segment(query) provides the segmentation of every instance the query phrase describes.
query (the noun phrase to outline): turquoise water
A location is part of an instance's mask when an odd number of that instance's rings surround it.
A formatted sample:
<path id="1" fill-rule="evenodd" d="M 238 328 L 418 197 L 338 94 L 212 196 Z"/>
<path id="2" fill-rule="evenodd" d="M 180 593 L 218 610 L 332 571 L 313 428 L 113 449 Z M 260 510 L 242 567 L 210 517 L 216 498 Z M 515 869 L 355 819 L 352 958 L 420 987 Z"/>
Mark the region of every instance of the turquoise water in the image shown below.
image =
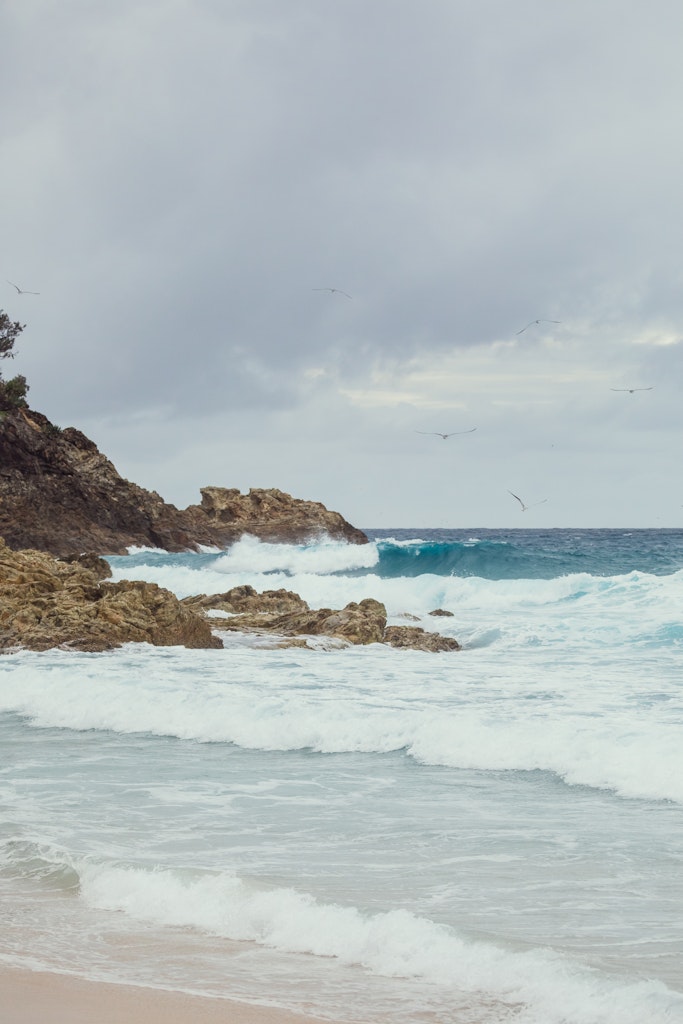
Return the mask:
<path id="1" fill-rule="evenodd" d="M 0 943 L 3 960 L 98 977 L 277 1003 L 342 1019 L 618 1024 L 683 1021 L 683 856 L 682 531 L 380 531 L 361 549 L 325 541 L 309 546 L 266 545 L 247 539 L 225 552 L 173 555 L 145 550 L 111 560 L 115 576 L 155 580 L 179 594 L 223 591 L 239 583 L 296 590 L 313 606 L 335 607 L 368 595 L 385 601 L 390 622 L 412 622 L 459 638 L 463 651 L 434 655 L 374 646 L 341 650 L 261 649 L 234 634 L 223 651 L 189 651 L 132 645 L 106 654 L 22 653 L 0 658 L 0 888 L 8 918 Z M 449 618 L 428 615 L 437 606 L 453 612 Z"/>

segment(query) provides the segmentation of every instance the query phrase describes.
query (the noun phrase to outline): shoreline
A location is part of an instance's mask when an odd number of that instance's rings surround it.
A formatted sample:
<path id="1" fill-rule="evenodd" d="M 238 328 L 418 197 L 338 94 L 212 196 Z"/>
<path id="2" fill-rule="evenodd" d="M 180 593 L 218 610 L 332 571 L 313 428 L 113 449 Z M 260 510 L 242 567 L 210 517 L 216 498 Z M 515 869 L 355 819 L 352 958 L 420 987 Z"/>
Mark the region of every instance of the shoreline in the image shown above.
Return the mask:
<path id="1" fill-rule="evenodd" d="M 0 1019 L 6 1024 L 69 1024 L 324 1024 L 320 1019 L 279 1008 L 245 1003 L 235 1000 L 132 985 L 88 980 L 73 975 L 1 965 L 0 970 Z"/>

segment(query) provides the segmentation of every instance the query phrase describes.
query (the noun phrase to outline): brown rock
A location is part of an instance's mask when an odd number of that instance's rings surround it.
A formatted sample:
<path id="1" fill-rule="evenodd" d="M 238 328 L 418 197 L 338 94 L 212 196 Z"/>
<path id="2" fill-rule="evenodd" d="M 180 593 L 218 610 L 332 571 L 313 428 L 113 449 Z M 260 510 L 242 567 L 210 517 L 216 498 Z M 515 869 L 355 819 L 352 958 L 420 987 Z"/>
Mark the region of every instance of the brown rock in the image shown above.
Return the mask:
<path id="1" fill-rule="evenodd" d="M 337 611 L 327 608 L 312 611 L 298 595 L 284 590 L 259 593 L 249 586 L 242 586 L 220 595 L 203 595 L 184 599 L 183 603 L 198 610 L 219 609 L 231 613 L 231 619 L 212 620 L 215 630 L 246 632 L 282 637 L 326 636 L 353 644 L 386 643 L 392 646 L 428 651 L 460 650 L 460 645 L 456 640 L 428 632 L 418 627 L 386 626 L 386 610 L 383 604 L 371 598 L 351 603 Z M 277 610 L 284 605 L 288 606 L 284 613 Z"/>
<path id="2" fill-rule="evenodd" d="M 367 543 L 367 536 L 320 503 L 296 499 L 281 491 L 254 489 L 244 496 L 237 490 L 211 486 L 202 490 L 202 503 L 180 511 L 157 495 L 122 478 L 93 442 L 75 428 L 58 429 L 41 412 L 19 409 L 0 415 L 0 534 L 11 549 L 41 549 L 61 556 L 88 551 L 121 555 L 131 546 L 159 547 L 171 551 L 196 550 L 200 545 L 226 547 L 245 533 L 271 541 L 300 542 L 324 535 L 354 543 Z"/>
<path id="3" fill-rule="evenodd" d="M 94 571 L 78 562 L 59 560 L 44 552 L 33 550 L 11 551 L 0 538 L 0 649 L 24 648 L 39 651 L 60 646 L 83 651 L 101 651 L 117 647 L 126 642 L 145 642 L 159 646 L 180 645 L 192 648 L 221 648 L 223 643 L 212 632 L 208 621 L 180 603 L 172 593 L 156 585 L 139 581 L 101 582 L 102 567 L 96 564 Z"/>
<path id="4" fill-rule="evenodd" d="M 211 595 L 192 596 L 182 599 L 181 603 L 195 610 L 221 610 L 232 614 L 270 616 L 308 610 L 308 604 L 297 594 L 283 589 L 266 591 L 259 593 L 249 585 L 241 585 L 233 588 L 227 592 Z"/>
<path id="5" fill-rule="evenodd" d="M 454 613 L 450 611 L 440 608 L 438 608 L 433 610 L 428 613 L 430 616 L 443 617 L 453 617 Z"/>
<path id="6" fill-rule="evenodd" d="M 456 639 L 428 632 L 419 627 L 397 626 L 387 626 L 384 635 L 384 642 L 398 648 L 406 648 L 431 652 L 438 652 L 460 650 L 461 646 Z"/>
<path id="7" fill-rule="evenodd" d="M 366 598 L 359 603 L 351 602 L 339 611 L 328 609 L 311 610 L 274 617 L 269 621 L 269 627 L 272 631 L 286 635 L 308 634 L 313 635 L 325 635 L 344 639 L 353 644 L 368 644 L 382 641 L 386 624 L 386 611 L 384 605 L 371 598 Z"/>
<path id="8" fill-rule="evenodd" d="M 111 577 L 112 573 L 109 563 L 103 558 L 94 553 L 84 553 L 77 555 L 62 556 L 59 560 L 68 563 L 76 563 L 88 569 L 93 572 L 97 579 L 103 580 Z"/>
<path id="9" fill-rule="evenodd" d="M 367 543 L 367 537 L 360 531 L 346 523 L 338 513 L 329 511 L 322 503 L 296 499 L 276 488 L 270 489 L 253 488 L 244 496 L 238 489 L 212 486 L 201 488 L 202 501 L 200 506 L 188 506 L 187 513 L 202 513 L 216 529 L 227 528 L 230 536 L 247 532 L 264 540 L 278 541 L 284 538 L 289 542 L 305 541 L 319 534 L 358 543 Z"/>

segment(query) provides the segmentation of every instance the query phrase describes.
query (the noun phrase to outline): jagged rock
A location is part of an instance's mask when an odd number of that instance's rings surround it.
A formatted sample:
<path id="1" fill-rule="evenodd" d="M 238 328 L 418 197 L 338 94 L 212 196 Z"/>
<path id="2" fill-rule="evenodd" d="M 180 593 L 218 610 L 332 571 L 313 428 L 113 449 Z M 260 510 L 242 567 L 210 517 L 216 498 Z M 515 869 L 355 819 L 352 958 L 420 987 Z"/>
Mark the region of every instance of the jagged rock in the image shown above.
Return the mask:
<path id="1" fill-rule="evenodd" d="M 433 610 L 428 613 L 430 616 L 453 617 L 454 613 L 450 611 L 440 608 L 438 608 Z"/>
<path id="2" fill-rule="evenodd" d="M 272 618 L 268 627 L 275 632 L 287 635 L 324 635 L 342 638 L 353 644 L 363 645 L 382 641 L 386 624 L 386 611 L 383 604 L 371 598 L 367 598 L 358 603 L 352 601 L 342 609 L 337 611 L 327 608 L 290 613 Z"/>
<path id="3" fill-rule="evenodd" d="M 164 501 L 160 496 L 122 478 L 111 463 L 85 435 L 75 428 L 58 429 L 43 414 L 27 409 L 17 409 L 0 415 L 0 534 L 11 549 L 41 549 L 60 556 L 92 551 L 104 554 L 123 554 L 131 546 L 159 547 L 171 551 L 196 550 L 200 545 L 226 547 L 245 533 L 270 541 L 301 542 L 323 535 L 353 543 L 367 543 L 367 536 L 320 503 L 296 499 L 279 490 L 252 489 L 245 496 L 235 489 L 209 487 L 202 489 L 202 503 L 180 510 Z"/>
<path id="4" fill-rule="evenodd" d="M 0 537 L 0 649 L 24 648 L 38 651 L 56 647 L 85 651 L 104 651 L 128 642 L 145 642 L 160 646 L 182 645 L 191 648 L 221 648 L 223 643 L 213 633 L 207 620 L 181 604 L 171 592 L 154 584 L 139 581 L 103 582 L 99 559 L 91 570 L 76 559 L 71 561 L 56 559 L 44 552 L 33 550 L 12 551 Z"/>
<path id="5" fill-rule="evenodd" d="M 112 576 L 111 565 L 103 558 L 94 553 L 83 553 L 78 555 L 61 556 L 58 560 L 68 563 L 76 563 L 80 565 L 94 573 L 97 579 L 102 580 L 106 579 Z"/>
<path id="6" fill-rule="evenodd" d="M 427 632 L 419 627 L 387 626 L 385 605 L 371 598 L 349 603 L 341 610 L 323 609 L 311 610 L 305 601 L 296 594 L 285 590 L 258 592 L 251 586 L 239 586 L 223 594 L 198 596 L 183 599 L 183 603 L 196 610 L 207 612 L 217 610 L 229 613 L 230 619 L 212 619 L 212 624 L 216 630 L 231 632 L 235 631 L 282 637 L 320 636 L 329 637 L 351 644 L 388 643 L 393 646 L 428 651 L 460 650 L 460 646 L 456 640 Z"/>
<path id="7" fill-rule="evenodd" d="M 270 616 L 309 610 L 307 603 L 297 594 L 283 589 L 265 591 L 259 594 L 251 585 L 242 585 L 233 588 L 227 592 L 211 595 L 200 595 L 183 598 L 181 603 L 195 610 L 218 610 L 234 614 L 246 614 Z"/>
<path id="8" fill-rule="evenodd" d="M 288 494 L 276 488 L 268 489 L 253 488 L 244 496 L 238 489 L 209 486 L 200 489 L 202 500 L 200 506 L 189 506 L 185 513 L 203 513 L 216 528 L 228 528 L 232 533 L 237 530 L 241 533 L 248 532 L 264 540 L 280 540 L 285 533 L 289 542 L 308 539 L 316 533 L 359 543 L 367 543 L 365 534 L 345 522 L 338 513 L 329 511 L 319 502 L 294 499 Z"/>
<path id="9" fill-rule="evenodd" d="M 339 638 L 353 644 L 364 644 L 381 642 L 386 622 L 386 612 L 383 604 L 373 599 L 365 599 L 359 603 L 352 602 L 340 611 L 327 608 L 311 610 L 305 601 L 296 595 L 290 595 L 299 606 L 282 614 L 275 614 L 268 610 L 269 596 L 276 592 L 266 592 L 266 602 L 259 608 L 258 598 L 264 595 L 250 597 L 251 609 L 243 611 L 229 619 L 212 620 L 215 627 L 222 630 L 266 632 L 282 636 L 321 635 Z M 202 607 L 229 610 L 225 602 L 214 603 L 215 598 L 207 597 Z"/>
<path id="10" fill-rule="evenodd" d="M 384 642 L 398 648 L 405 648 L 433 652 L 460 650 L 461 646 L 456 639 L 428 632 L 419 627 L 397 626 L 388 626 L 384 633 Z"/>

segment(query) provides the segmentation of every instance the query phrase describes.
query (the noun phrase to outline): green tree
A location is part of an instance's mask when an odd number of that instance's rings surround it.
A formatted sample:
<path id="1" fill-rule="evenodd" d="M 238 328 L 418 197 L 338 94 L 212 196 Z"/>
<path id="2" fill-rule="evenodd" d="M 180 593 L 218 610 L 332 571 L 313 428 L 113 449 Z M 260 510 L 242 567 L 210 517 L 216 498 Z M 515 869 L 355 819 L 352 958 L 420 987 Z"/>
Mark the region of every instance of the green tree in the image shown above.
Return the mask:
<path id="1" fill-rule="evenodd" d="M 0 410 L 7 410 L 28 406 L 25 398 L 28 388 L 24 375 L 19 375 L 9 380 L 4 380 L 0 373 Z M 15 342 L 25 327 L 17 321 L 13 322 L 5 312 L 0 309 L 0 358 L 14 358 L 13 350 Z"/>
<path id="2" fill-rule="evenodd" d="M 17 322 L 12 322 L 9 317 L 4 311 L 0 310 L 0 358 L 14 357 L 13 348 L 16 340 L 22 332 L 25 326 Z"/>

